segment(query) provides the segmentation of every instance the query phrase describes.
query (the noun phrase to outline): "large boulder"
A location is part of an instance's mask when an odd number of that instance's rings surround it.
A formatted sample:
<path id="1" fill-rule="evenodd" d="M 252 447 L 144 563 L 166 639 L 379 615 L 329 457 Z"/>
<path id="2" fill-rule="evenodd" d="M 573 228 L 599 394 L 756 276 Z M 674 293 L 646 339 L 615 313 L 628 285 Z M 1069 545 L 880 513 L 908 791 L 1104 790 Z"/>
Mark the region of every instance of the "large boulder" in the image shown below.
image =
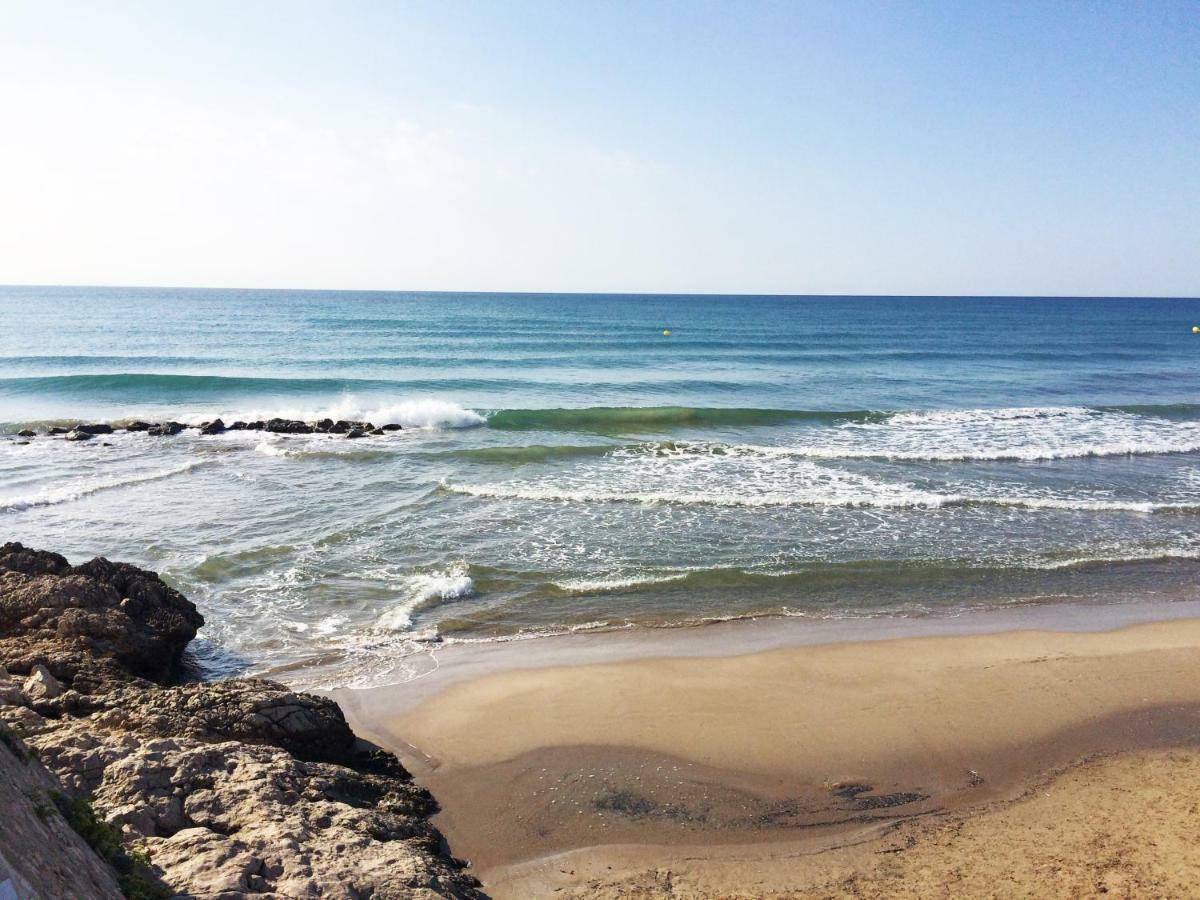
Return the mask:
<path id="1" fill-rule="evenodd" d="M 0 660 L 16 671 L 27 672 L 40 663 L 47 666 L 51 674 L 70 683 L 81 666 L 81 660 L 112 660 L 132 675 L 162 682 L 170 678 L 187 643 L 204 621 L 195 606 L 166 584 L 156 574 L 125 563 L 114 563 L 99 557 L 76 567 L 57 554 L 31 550 L 16 542 L 0 546 Z"/>

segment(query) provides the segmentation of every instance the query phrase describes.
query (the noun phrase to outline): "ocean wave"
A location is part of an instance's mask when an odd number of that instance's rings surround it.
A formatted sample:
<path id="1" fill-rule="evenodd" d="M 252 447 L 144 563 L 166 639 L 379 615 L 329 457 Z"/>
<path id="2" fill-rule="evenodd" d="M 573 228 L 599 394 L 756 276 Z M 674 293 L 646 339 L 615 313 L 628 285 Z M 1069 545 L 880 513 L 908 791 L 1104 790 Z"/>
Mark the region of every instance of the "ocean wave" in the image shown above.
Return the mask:
<path id="1" fill-rule="evenodd" d="M 327 439 L 319 443 L 303 440 L 304 436 L 297 436 L 288 439 L 286 443 L 282 440 L 266 440 L 258 442 L 254 447 L 255 452 L 262 455 L 290 459 L 335 459 L 341 461 L 360 461 L 390 458 L 395 452 L 382 447 L 375 448 L 352 442 L 348 448 L 343 442 L 332 443 L 324 434 L 322 437 Z"/>
<path id="2" fill-rule="evenodd" d="M 439 603 L 467 598 L 475 594 L 475 584 L 465 563 L 458 562 L 444 569 L 406 575 L 399 578 L 397 586 L 404 599 L 384 612 L 376 621 L 376 626 L 382 630 L 396 632 L 410 632 L 413 626 L 412 615 L 420 610 Z"/>
<path id="3" fill-rule="evenodd" d="M 863 410 L 846 412 L 807 410 L 705 407 L 673 407 L 605 407 L 499 410 L 488 416 L 487 423 L 490 428 L 501 430 L 585 431 L 616 434 L 643 431 L 662 431 L 677 428 L 694 428 L 775 425 L 805 421 L 821 422 L 868 421 L 884 418 L 886 414 Z"/>
<path id="4" fill-rule="evenodd" d="M 206 464 L 208 460 L 194 460 L 175 467 L 117 478 L 64 485 L 26 497 L 0 498 L 0 512 L 15 512 L 39 507 L 52 506 L 76 501 L 101 492 L 165 479 L 190 472 Z"/>
<path id="5" fill-rule="evenodd" d="M 894 488 L 888 493 L 864 490 L 865 480 L 858 485 L 848 484 L 833 488 L 826 496 L 806 496 L 780 491 L 766 491 L 758 493 L 743 493 L 708 491 L 611 489 L 599 488 L 569 488 L 513 483 L 467 484 L 443 480 L 440 486 L 449 492 L 488 499 L 578 503 L 632 503 L 636 504 L 731 507 L 782 507 L 805 506 L 894 508 L 935 508 L 961 502 L 963 498 L 904 488 Z"/>
<path id="6" fill-rule="evenodd" d="M 350 421 L 365 421 L 380 425 L 393 423 L 402 425 L 406 429 L 455 429 L 472 428 L 484 425 L 487 421 L 482 415 L 451 401 L 435 398 L 420 398 L 386 402 L 362 399 L 353 395 L 346 395 L 326 403 L 307 406 L 246 408 L 219 411 L 225 422 L 240 420 L 245 421 L 267 420 L 275 418 L 303 421 L 315 421 L 326 418 Z M 179 421 L 192 424 L 212 418 L 213 412 L 205 413 L 182 413 L 177 416 Z"/>
<path id="7" fill-rule="evenodd" d="M 969 496 L 961 494 L 941 494 L 898 485 L 891 495 L 847 492 L 838 492 L 825 496 L 800 496 L 780 492 L 753 494 L 720 493 L 709 491 L 645 491 L 610 489 L 566 489 L 507 483 L 477 484 L 456 484 L 444 480 L 441 487 L 453 493 L 489 499 L 577 503 L 630 503 L 634 504 L 731 507 L 812 507 L 902 509 L 936 509 L 946 507 L 995 507 L 1090 512 L 1124 512 L 1150 514 L 1175 513 L 1200 513 L 1200 503 L 1074 498 Z"/>

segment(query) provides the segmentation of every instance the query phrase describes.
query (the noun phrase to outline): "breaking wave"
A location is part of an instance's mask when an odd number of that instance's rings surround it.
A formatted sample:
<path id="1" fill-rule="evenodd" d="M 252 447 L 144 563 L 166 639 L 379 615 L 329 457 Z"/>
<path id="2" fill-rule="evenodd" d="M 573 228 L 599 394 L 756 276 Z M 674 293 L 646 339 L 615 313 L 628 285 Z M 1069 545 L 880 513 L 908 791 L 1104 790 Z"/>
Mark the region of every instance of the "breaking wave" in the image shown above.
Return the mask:
<path id="1" fill-rule="evenodd" d="M 76 501 L 101 492 L 165 479 L 187 473 L 207 463 L 207 460 L 194 460 L 176 467 L 117 478 L 76 482 L 44 490 L 38 493 L 24 497 L 0 498 L 0 511 L 15 512 L 39 507 L 52 506 Z"/>

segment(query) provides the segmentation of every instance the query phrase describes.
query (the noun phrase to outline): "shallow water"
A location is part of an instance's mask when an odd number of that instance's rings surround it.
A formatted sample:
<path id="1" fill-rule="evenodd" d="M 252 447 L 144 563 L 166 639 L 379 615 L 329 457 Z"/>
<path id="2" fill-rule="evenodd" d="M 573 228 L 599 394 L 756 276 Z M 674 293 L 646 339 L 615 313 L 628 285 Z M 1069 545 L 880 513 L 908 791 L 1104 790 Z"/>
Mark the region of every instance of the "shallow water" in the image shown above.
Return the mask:
<path id="1" fill-rule="evenodd" d="M 1200 566 L 1200 343 L 1200 300 L 634 297 L 0 288 L 0 536 L 82 557 L 100 553 L 156 568 L 199 604 L 208 620 L 200 653 L 212 671 L 286 671 L 293 680 L 331 685 L 403 678 L 426 639 L 487 640 L 570 629 L 675 624 L 763 613 L 811 616 L 929 615 L 978 606 L 1194 597 Z M 73 420 L 203 419 L 332 416 L 403 424 L 403 432 L 354 441 L 325 435 L 287 437 L 256 433 L 160 438 L 121 433 L 78 445 L 40 437 L 23 445 L 14 432 Z"/>

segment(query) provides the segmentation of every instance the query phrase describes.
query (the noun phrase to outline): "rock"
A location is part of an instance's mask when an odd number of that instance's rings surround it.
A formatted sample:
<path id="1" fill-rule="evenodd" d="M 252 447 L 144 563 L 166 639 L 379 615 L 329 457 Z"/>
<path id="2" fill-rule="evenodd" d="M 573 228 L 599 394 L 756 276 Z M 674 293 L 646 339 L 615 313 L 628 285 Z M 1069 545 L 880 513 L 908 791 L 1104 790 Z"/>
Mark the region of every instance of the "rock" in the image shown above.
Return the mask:
<path id="1" fill-rule="evenodd" d="M 111 434 L 114 430 L 111 425 L 104 423 L 96 424 L 82 424 L 76 425 L 74 430 L 94 435 L 107 434 Z"/>
<path id="2" fill-rule="evenodd" d="M 214 435 L 223 433 L 227 428 L 221 419 L 217 418 L 211 422 L 206 424 L 201 427 L 200 432 L 203 435 Z"/>
<path id="3" fill-rule="evenodd" d="M 289 420 L 277 418 L 273 418 L 265 423 L 264 430 L 272 433 L 295 434 L 305 434 L 313 432 L 313 427 L 307 423 L 297 420 Z"/>
<path id="4" fill-rule="evenodd" d="M 58 426 L 52 426 L 46 431 L 47 435 L 55 436 L 67 434 L 68 433 L 68 429 Z"/>
<path id="5" fill-rule="evenodd" d="M 17 431 L 17 436 L 25 438 L 31 438 L 36 436 L 36 433 L 31 429 L 24 429 L 18 432 Z"/>
<path id="6" fill-rule="evenodd" d="M 330 433 L 341 434 L 348 433 L 354 427 L 353 423 L 343 420 L 339 420 L 329 426 L 328 430 Z"/>
<path id="7" fill-rule="evenodd" d="M 33 701 L 54 699 L 62 694 L 63 690 L 62 686 L 43 664 L 34 665 L 32 674 L 28 677 L 23 686 L 24 693 Z"/>
<path id="8" fill-rule="evenodd" d="M 124 896 L 112 868 L 73 830 L 54 805 L 52 798 L 62 793 L 64 787 L 30 752 L 30 748 L 14 731 L 0 723 L 0 841 L 0 898 L 86 898 L 100 900 L 121 900 Z"/>
<path id="9" fill-rule="evenodd" d="M 99 557 L 73 568 L 59 555 L 30 550 L 17 542 L 0 546 L 0 659 L 25 672 L 42 661 L 57 678 L 72 682 L 83 661 L 111 659 L 134 675 L 161 681 L 170 676 L 183 649 L 204 622 L 194 605 L 152 573 L 128 564 L 113 563 Z"/>
<path id="10" fill-rule="evenodd" d="M 181 423 L 172 421 L 153 425 L 147 429 L 147 433 L 151 436 L 175 436 L 182 432 L 186 427 Z"/>
<path id="11" fill-rule="evenodd" d="M 228 430 L 233 430 L 238 431 L 243 430 L 247 430 L 248 426 L 246 422 L 238 420 L 228 426 Z"/>
<path id="12" fill-rule="evenodd" d="M 0 706 L 25 706 L 30 702 L 30 698 L 26 695 L 19 685 L 6 679 L 0 682 Z"/>
<path id="13" fill-rule="evenodd" d="M 66 433 L 65 440 L 70 441 L 84 441 L 93 439 L 94 435 L 90 432 L 75 429 Z"/>
<path id="14" fill-rule="evenodd" d="M 382 426 L 382 430 L 386 432 L 392 432 L 402 430 L 402 425 L 395 423 L 389 423 Z"/>
<path id="15" fill-rule="evenodd" d="M 261 420 L 258 420 L 250 422 L 246 425 L 247 430 L 255 430 L 260 431 L 265 429 L 265 423 Z"/>
<path id="16" fill-rule="evenodd" d="M 367 433 L 365 431 L 359 428 L 353 428 L 346 433 L 345 437 L 349 439 L 355 439 L 364 437 Z"/>
<path id="17" fill-rule="evenodd" d="M 324 433 L 329 432 L 335 422 L 329 418 L 324 418 L 313 424 L 316 431 Z"/>
<path id="18" fill-rule="evenodd" d="M 383 435 L 387 433 L 381 428 L 375 428 L 369 432 L 372 435 Z"/>
<path id="19" fill-rule="evenodd" d="M 147 432 L 151 427 L 151 423 L 138 420 L 126 424 L 125 429 L 128 432 Z"/>

